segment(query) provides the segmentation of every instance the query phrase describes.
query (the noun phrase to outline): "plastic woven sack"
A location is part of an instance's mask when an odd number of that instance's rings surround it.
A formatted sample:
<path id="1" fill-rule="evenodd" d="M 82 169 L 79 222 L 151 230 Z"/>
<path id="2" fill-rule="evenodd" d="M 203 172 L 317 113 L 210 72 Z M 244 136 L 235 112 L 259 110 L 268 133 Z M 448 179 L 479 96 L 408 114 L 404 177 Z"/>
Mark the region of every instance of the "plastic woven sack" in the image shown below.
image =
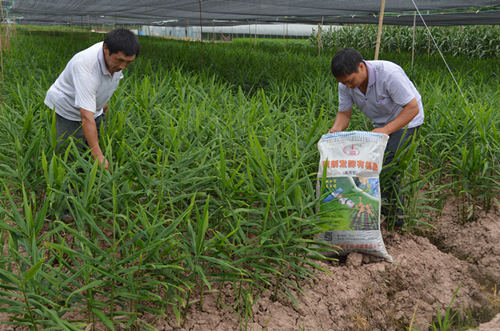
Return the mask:
<path id="1" fill-rule="evenodd" d="M 332 227 L 321 233 L 319 239 L 328 242 L 341 254 L 346 254 L 352 251 L 356 251 L 384 258 L 387 262 L 392 262 L 392 258 L 386 250 L 380 230 L 380 212 L 381 202 L 379 176 L 383 161 L 385 148 L 388 140 L 388 135 L 378 133 L 357 131 L 324 134 L 318 143 L 320 155 L 317 194 L 323 198 L 320 205 L 320 209 L 323 215 L 330 215 L 338 221 L 332 222 Z"/>

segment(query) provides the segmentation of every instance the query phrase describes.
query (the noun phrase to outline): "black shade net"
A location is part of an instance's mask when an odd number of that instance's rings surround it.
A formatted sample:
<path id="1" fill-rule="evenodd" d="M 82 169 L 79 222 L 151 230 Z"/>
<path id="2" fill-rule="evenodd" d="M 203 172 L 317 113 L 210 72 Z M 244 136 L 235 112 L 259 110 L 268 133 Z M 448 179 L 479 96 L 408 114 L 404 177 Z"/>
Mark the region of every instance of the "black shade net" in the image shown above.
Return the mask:
<path id="1" fill-rule="evenodd" d="M 112 1 L 94 0 L 14 0 L 11 12 L 16 14 L 18 22 L 35 24 L 76 24 L 111 25 L 121 24 L 136 25 L 140 24 L 155 25 L 175 25 L 179 26 L 196 25 L 233 25 L 253 23 L 268 23 L 272 22 L 283 23 L 377 23 L 382 0 L 209 0 L 116 0 Z M 386 0 L 384 24 L 403 25 L 413 25 L 413 16 L 417 6 L 428 25 L 474 25 L 481 24 L 496 25 L 500 24 L 500 0 L 457 0 L 453 1 L 441 0 Z M 421 19 L 416 19 L 418 25 L 422 24 Z"/>

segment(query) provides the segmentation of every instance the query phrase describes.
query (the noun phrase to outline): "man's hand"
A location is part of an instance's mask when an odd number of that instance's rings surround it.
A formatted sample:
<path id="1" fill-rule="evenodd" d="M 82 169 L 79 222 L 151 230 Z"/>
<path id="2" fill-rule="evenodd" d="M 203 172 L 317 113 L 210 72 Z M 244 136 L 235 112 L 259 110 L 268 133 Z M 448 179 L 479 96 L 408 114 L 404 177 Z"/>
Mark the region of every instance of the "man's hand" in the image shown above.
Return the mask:
<path id="1" fill-rule="evenodd" d="M 103 157 L 105 156 L 101 156 L 101 157 L 94 158 L 98 160 L 99 164 L 107 170 L 109 170 L 109 164 L 108 160 Z"/>
<path id="2" fill-rule="evenodd" d="M 329 129 L 328 133 L 340 132 L 344 131 L 348 127 L 352 113 L 352 108 L 346 111 L 339 111 L 336 116 L 333 126 Z"/>
<path id="3" fill-rule="evenodd" d="M 339 129 L 334 126 L 331 126 L 333 127 L 329 129 L 328 132 L 329 133 L 341 132 L 342 130 Z"/>
<path id="4" fill-rule="evenodd" d="M 388 135 L 392 134 L 384 127 L 379 127 L 381 128 L 376 128 L 371 131 L 371 132 L 378 133 L 382 133 Z"/>
<path id="5" fill-rule="evenodd" d="M 105 158 L 99 145 L 97 129 L 95 121 L 93 116 L 94 114 L 93 112 L 80 108 L 81 117 L 82 121 L 82 129 L 88 145 L 90 147 L 93 158 L 98 161 L 100 165 L 107 169 L 108 169 L 109 165 L 108 161 Z"/>

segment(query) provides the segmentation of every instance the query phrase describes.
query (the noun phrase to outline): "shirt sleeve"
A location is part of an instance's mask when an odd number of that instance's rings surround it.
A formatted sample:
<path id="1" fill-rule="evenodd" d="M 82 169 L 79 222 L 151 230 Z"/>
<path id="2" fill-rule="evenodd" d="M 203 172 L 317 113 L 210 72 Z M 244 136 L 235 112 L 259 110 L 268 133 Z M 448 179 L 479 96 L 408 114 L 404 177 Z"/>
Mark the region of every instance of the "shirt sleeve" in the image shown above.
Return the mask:
<path id="1" fill-rule="evenodd" d="M 96 112 L 96 98 L 98 83 L 98 79 L 96 75 L 84 66 L 74 63 L 72 70 L 73 83 L 75 90 L 75 106 L 90 111 L 94 113 Z"/>
<path id="2" fill-rule="evenodd" d="M 408 77 L 402 72 L 396 71 L 389 75 L 386 84 L 386 88 L 393 102 L 403 107 L 416 97 L 412 87 L 412 84 Z"/>
<path id="3" fill-rule="evenodd" d="M 347 88 L 344 84 L 340 83 L 339 82 L 338 87 L 339 105 L 338 109 L 340 112 L 347 111 L 352 108 L 354 103 L 353 100 L 352 96 L 348 93 Z"/>

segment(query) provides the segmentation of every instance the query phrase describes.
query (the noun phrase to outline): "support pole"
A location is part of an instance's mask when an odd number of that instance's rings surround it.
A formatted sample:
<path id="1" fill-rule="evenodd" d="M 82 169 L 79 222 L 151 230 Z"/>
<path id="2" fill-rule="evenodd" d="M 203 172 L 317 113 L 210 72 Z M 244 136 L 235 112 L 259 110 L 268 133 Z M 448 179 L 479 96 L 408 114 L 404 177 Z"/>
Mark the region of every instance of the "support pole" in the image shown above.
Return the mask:
<path id="1" fill-rule="evenodd" d="M 9 13 L 7 11 L 6 13 L 6 23 L 5 28 L 6 26 L 5 32 L 6 50 L 9 55 L 10 53 L 10 40 L 12 39 L 13 35 L 14 26 L 10 23 L 9 17 Z"/>
<path id="2" fill-rule="evenodd" d="M 199 0 L 200 21 L 200 41 L 201 59 L 200 57 L 201 63 L 201 72 L 203 69 L 203 63 L 204 65 L 203 56 L 203 51 L 204 53 L 203 46 L 203 38 L 202 33 L 203 35 L 202 22 L 202 0 Z"/>
<path id="3" fill-rule="evenodd" d="M 14 24 L 8 23 L 8 34 L 9 38 L 8 51 L 10 55 L 10 39 L 16 39 L 17 37 L 17 32 L 15 24 L 15 21 Z M 10 22 L 9 18 L 9 14 L 7 11 L 6 16 L 7 22 Z"/>
<path id="4" fill-rule="evenodd" d="M 1 14 L 0 29 L 0 52 L 1 72 L 1 77 L 3 82 L 4 80 L 4 74 L 3 55 L 3 45 L 4 41 L 3 34 L 3 26 L 4 22 L 3 7 L 2 0 L 0 0 L 0 10 Z"/>
<path id="5" fill-rule="evenodd" d="M 3 40 L 2 36 L 3 32 L 1 28 L 0 29 L 0 53 L 1 71 L 1 77 L 3 82 L 4 80 L 4 73 L 3 56 L 3 46 L 2 48 Z M 1 27 L 1 23 L 0 25 Z"/>
<path id="6" fill-rule="evenodd" d="M 321 38 L 322 33 L 322 29 L 321 24 L 318 24 L 317 40 L 318 52 L 318 56 L 322 55 L 321 54 L 322 42 L 322 36 Z"/>
<path id="7" fill-rule="evenodd" d="M 385 0 L 382 0 L 381 3 L 381 7 L 379 16 L 379 20 L 377 37 L 375 53 L 374 60 L 378 60 L 379 51 L 380 47 L 381 36 L 383 23 L 383 19 L 385 7 Z"/>
<path id="8" fill-rule="evenodd" d="M 322 43 L 322 29 L 324 22 L 324 18 L 322 15 L 322 19 L 321 24 L 318 24 L 318 34 L 317 38 L 318 48 L 318 56 L 322 55 L 321 54 L 321 50 L 323 46 Z"/>
<path id="9" fill-rule="evenodd" d="M 289 33 L 288 27 L 288 23 L 286 23 L 286 45 L 288 45 Z"/>
<path id="10" fill-rule="evenodd" d="M 257 41 L 257 24 L 254 24 L 254 48 L 256 47 Z"/>
<path id="11" fill-rule="evenodd" d="M 414 12 L 413 29 L 412 46 L 412 53 L 411 64 L 411 68 L 413 68 L 414 64 L 414 59 L 415 47 L 415 43 L 416 25 L 416 12 Z"/>

